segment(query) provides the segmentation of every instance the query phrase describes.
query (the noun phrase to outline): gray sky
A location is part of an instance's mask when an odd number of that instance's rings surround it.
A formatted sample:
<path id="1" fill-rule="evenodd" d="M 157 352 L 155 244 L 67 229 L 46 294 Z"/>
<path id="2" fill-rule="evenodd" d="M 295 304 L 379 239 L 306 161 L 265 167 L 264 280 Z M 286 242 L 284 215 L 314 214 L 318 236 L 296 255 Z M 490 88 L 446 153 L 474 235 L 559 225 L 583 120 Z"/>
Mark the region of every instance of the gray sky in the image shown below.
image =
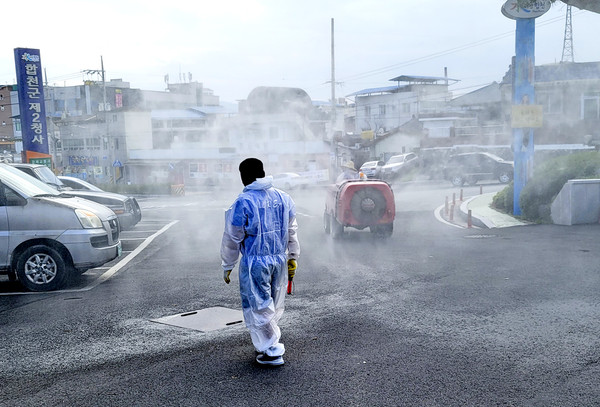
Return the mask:
<path id="1" fill-rule="evenodd" d="M 402 74 L 413 75 L 443 76 L 444 67 L 448 67 L 448 76 L 461 80 L 450 88 L 458 95 L 503 78 L 514 53 L 515 22 L 503 16 L 500 9 L 505 0 L 455 0 L 450 2 L 438 0 L 253 0 L 173 0 L 168 2 L 152 0 L 30 0 L 26 2 L 11 1 L 2 5 L 4 38 L 0 45 L 0 84 L 10 84 L 15 82 L 13 49 L 17 47 L 39 48 L 49 83 L 57 86 L 81 84 L 83 79 L 91 79 L 80 71 L 100 68 L 100 57 L 103 56 L 107 79 L 123 78 L 135 88 L 165 90 L 164 76 L 168 74 L 171 82 L 179 82 L 180 74 L 203 83 L 224 101 L 244 99 L 256 86 L 279 86 L 298 87 L 306 90 L 313 100 L 326 100 L 330 98 L 331 58 L 331 18 L 335 18 L 335 54 L 336 76 L 336 96 L 341 97 L 365 88 L 393 85 L 389 79 Z M 566 6 L 559 2 L 536 21 L 536 65 L 559 62 L 562 54 Z M 575 62 L 600 61 L 596 37 L 600 15 L 572 8 Z"/>

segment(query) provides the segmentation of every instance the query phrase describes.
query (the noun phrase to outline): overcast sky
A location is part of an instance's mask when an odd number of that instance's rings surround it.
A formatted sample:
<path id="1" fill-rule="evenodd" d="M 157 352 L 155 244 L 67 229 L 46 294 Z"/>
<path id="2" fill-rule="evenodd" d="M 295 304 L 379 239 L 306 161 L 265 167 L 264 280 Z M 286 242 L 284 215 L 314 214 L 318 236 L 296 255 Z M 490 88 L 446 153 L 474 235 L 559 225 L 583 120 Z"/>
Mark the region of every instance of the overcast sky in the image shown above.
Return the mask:
<path id="1" fill-rule="evenodd" d="M 83 74 L 83 70 L 99 70 L 102 55 L 108 80 L 119 78 L 130 83 L 133 88 L 165 90 L 164 76 L 168 74 L 171 82 L 179 82 L 182 77 L 203 83 L 224 101 L 244 100 L 256 86 L 281 86 L 302 88 L 315 100 L 329 100 L 331 92 L 331 19 L 335 19 L 335 59 L 336 97 L 342 97 L 361 89 L 394 85 L 388 80 L 399 75 L 443 76 L 445 66 L 450 77 L 461 80 L 450 89 L 459 95 L 503 78 L 514 52 L 515 22 L 503 16 L 500 10 L 504 0 L 224 0 L 160 0 L 30 0 L 5 2 L 2 6 L 4 36 L 0 44 L 0 84 L 12 84 L 15 80 L 13 49 L 17 47 L 39 48 L 49 84 L 58 86 L 81 84 L 84 79 L 95 79 Z M 559 2 L 536 21 L 536 65 L 560 62 L 563 46 L 566 6 Z M 597 43 L 600 15 L 572 8 L 575 62 L 600 61 L 600 48 Z"/>

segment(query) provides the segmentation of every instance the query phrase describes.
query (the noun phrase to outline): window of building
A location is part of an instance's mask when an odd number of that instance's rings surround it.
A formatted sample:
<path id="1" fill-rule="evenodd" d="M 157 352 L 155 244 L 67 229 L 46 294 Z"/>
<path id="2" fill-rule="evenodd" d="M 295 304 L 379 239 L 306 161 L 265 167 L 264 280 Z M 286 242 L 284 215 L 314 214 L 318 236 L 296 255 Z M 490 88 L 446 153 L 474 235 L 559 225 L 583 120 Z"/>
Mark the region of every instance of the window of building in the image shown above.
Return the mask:
<path id="1" fill-rule="evenodd" d="M 203 163 L 190 163 L 189 166 L 189 177 L 192 178 L 196 178 L 201 176 L 207 173 L 207 164 Z"/>
<path id="2" fill-rule="evenodd" d="M 365 115 L 366 117 L 370 117 L 371 115 L 371 107 L 369 106 L 365 106 Z"/>
<path id="3" fill-rule="evenodd" d="M 86 140 L 86 146 L 88 149 L 95 150 L 100 150 L 100 145 L 101 143 L 99 138 L 89 138 L 87 139 Z"/>
<path id="4" fill-rule="evenodd" d="M 85 146 L 84 139 L 64 139 L 63 142 L 63 149 L 67 151 L 72 151 L 81 150 L 85 149 Z"/>
<path id="5" fill-rule="evenodd" d="M 405 113 L 410 113 L 410 103 L 402 103 L 402 112 Z"/>
<path id="6" fill-rule="evenodd" d="M 597 93 L 588 93 L 583 95 L 582 111 L 581 113 L 582 119 L 600 119 L 600 93 L 596 92 Z"/>
<path id="7" fill-rule="evenodd" d="M 559 94 L 553 93 L 548 93 L 540 92 L 536 94 L 536 104 L 543 105 L 543 112 L 549 114 L 558 114 L 562 113 L 562 100 Z"/>
<path id="8" fill-rule="evenodd" d="M 385 116 L 386 114 L 386 105 L 379 105 L 379 115 L 381 116 Z"/>

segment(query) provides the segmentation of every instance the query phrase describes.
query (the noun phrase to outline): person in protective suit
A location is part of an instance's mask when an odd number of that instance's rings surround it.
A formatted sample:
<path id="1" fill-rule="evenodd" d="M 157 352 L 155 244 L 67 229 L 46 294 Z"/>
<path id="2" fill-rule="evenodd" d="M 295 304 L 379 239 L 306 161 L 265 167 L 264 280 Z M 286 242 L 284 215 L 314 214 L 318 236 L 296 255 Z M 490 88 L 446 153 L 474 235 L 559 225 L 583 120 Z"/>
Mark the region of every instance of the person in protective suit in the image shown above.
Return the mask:
<path id="1" fill-rule="evenodd" d="M 257 353 L 256 359 L 259 364 L 277 366 L 283 364 L 284 344 L 279 342 L 281 334 L 277 324 L 283 313 L 287 279 L 293 278 L 300 249 L 297 237 L 297 228 L 295 203 L 288 194 L 272 186 L 272 176 L 265 177 L 263 163 L 255 158 L 247 158 L 239 164 L 240 175 L 245 188 L 225 214 L 225 225 L 221 248 L 221 257 L 225 283 L 230 284 L 230 274 L 236 263 L 240 252 L 242 256 L 239 266 L 239 283 L 244 319 Z"/>
<path id="2" fill-rule="evenodd" d="M 348 161 L 341 165 L 343 171 L 342 172 L 336 179 L 336 183 L 340 183 L 347 180 L 355 180 L 360 179 L 359 173 L 356 169 L 353 161 Z"/>

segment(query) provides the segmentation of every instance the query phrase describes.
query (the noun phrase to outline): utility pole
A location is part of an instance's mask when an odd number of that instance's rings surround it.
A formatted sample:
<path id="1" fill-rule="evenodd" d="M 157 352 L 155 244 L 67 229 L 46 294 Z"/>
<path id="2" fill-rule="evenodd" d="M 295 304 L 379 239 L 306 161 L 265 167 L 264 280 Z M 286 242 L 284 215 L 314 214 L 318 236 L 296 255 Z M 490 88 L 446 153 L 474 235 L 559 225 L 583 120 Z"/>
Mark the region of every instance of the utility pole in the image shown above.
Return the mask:
<path id="1" fill-rule="evenodd" d="M 113 166 L 114 158 L 114 142 L 110 136 L 108 116 L 107 102 L 106 83 L 105 71 L 103 62 L 103 58 L 101 55 L 101 74 L 103 93 L 103 107 L 104 117 L 106 136 L 108 143 L 108 152 L 109 162 L 108 171 L 111 178 L 111 183 L 116 183 L 116 171 Z"/>
<path id="2" fill-rule="evenodd" d="M 332 137 L 336 118 L 336 114 L 335 91 L 335 56 L 334 33 L 334 20 L 335 19 L 331 18 L 331 94 L 332 126 Z"/>
<path id="3" fill-rule="evenodd" d="M 109 133 L 108 108 L 106 86 L 106 75 L 103 62 L 103 57 L 101 56 L 101 70 L 84 70 L 83 72 L 90 75 L 95 74 L 100 75 L 102 90 L 102 107 L 101 111 L 103 112 L 105 129 L 105 134 L 104 138 L 106 139 L 107 146 L 108 166 L 104 166 L 107 168 L 107 174 L 105 174 L 111 178 L 111 183 L 116 182 L 116 176 L 115 171 L 113 168 L 113 152 L 114 146 Z M 101 116 L 100 111 L 97 116 Z"/>
<path id="4" fill-rule="evenodd" d="M 336 114 L 335 87 L 335 58 L 334 35 L 334 18 L 331 18 L 331 127 L 330 131 L 331 135 L 330 142 L 330 155 L 331 165 L 330 166 L 331 170 L 330 179 L 335 179 L 337 170 L 337 150 L 335 138 Z"/>

